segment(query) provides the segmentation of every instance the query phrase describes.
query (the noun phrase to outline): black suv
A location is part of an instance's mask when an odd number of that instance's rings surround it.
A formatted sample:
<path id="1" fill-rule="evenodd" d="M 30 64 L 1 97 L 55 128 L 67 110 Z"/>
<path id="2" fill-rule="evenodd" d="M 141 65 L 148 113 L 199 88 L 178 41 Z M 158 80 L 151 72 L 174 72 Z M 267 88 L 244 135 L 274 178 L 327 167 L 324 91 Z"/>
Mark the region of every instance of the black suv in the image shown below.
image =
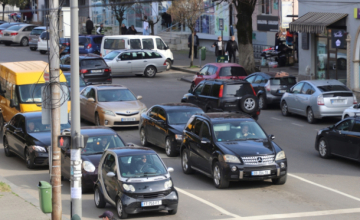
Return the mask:
<path id="1" fill-rule="evenodd" d="M 289 74 L 285 72 L 266 72 L 268 73 L 261 72 L 257 72 L 248 76 L 245 80 L 251 83 L 257 95 L 259 102 L 259 109 L 266 109 L 268 104 L 275 104 L 280 105 L 280 101 L 284 93 L 294 85 L 296 84 L 296 78 L 293 76 L 289 76 Z"/>
<path id="2" fill-rule="evenodd" d="M 285 184 L 287 176 L 287 160 L 284 151 L 273 141 L 275 137 L 272 135 L 267 135 L 256 121 L 245 114 L 233 113 L 207 113 L 194 116 L 190 118 L 184 131 L 182 144 L 180 149 L 182 169 L 185 174 L 191 174 L 194 170 L 213 178 L 214 183 L 217 188 L 225 188 L 229 186 L 229 181 L 254 180 L 262 180 L 271 179 L 274 184 Z"/>
<path id="3" fill-rule="evenodd" d="M 258 106 L 258 100 L 255 92 L 250 83 L 246 81 L 242 80 L 204 80 L 199 83 L 193 90 L 190 89 L 187 94 L 185 94 L 181 101 L 182 102 L 192 103 L 199 106 L 201 108 L 206 112 L 220 112 L 225 111 L 236 112 L 241 111 L 252 116 L 256 121 L 260 113 L 260 110 Z"/>
<path id="4" fill-rule="evenodd" d="M 112 83 L 112 79 L 111 68 L 108 66 L 103 58 L 97 55 L 93 54 L 81 54 L 79 57 L 79 73 L 86 83 L 93 83 L 93 84 L 97 83 L 110 84 Z M 70 54 L 66 55 L 65 55 L 60 58 L 60 69 L 63 71 L 70 71 L 71 65 L 71 61 Z"/>

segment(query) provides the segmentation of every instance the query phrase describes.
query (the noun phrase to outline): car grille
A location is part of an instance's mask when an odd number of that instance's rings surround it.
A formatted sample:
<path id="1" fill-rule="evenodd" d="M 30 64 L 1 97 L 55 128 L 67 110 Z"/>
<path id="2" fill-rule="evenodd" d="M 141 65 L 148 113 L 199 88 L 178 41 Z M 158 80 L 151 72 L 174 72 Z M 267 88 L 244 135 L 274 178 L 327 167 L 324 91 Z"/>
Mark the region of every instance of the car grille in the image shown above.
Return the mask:
<path id="1" fill-rule="evenodd" d="M 37 164 L 44 164 L 44 163 L 47 158 L 42 157 L 38 157 L 34 159 L 34 163 Z"/>
<path id="2" fill-rule="evenodd" d="M 155 193 L 137 194 L 126 194 L 129 196 L 133 198 L 142 199 L 146 199 L 161 198 L 166 196 L 170 194 L 171 191 L 164 191 Z"/>
<path id="3" fill-rule="evenodd" d="M 140 112 L 138 111 L 132 112 L 128 111 L 130 112 L 116 112 L 117 115 L 127 116 L 131 116 L 136 115 Z"/>
<path id="4" fill-rule="evenodd" d="M 243 161 L 245 165 L 253 165 L 266 164 L 270 164 L 274 163 L 275 156 L 273 155 L 268 155 L 264 156 L 255 156 L 243 157 L 241 158 Z"/>
<path id="5" fill-rule="evenodd" d="M 122 122 L 114 122 L 114 125 L 135 125 L 139 124 L 139 121 L 126 121 Z"/>

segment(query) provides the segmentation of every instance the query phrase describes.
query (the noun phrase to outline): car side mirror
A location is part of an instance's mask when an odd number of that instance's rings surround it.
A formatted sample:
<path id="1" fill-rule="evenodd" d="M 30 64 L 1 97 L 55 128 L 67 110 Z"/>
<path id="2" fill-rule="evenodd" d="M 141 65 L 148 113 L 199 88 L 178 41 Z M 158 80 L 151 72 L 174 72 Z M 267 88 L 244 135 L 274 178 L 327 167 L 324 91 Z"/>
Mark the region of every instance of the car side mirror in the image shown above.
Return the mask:
<path id="1" fill-rule="evenodd" d="M 88 98 L 87 100 L 90 102 L 95 102 L 95 99 L 93 98 Z"/>
<path id="2" fill-rule="evenodd" d="M 211 143 L 209 139 L 206 138 L 202 138 L 201 140 L 201 144 L 210 144 Z"/>
<path id="3" fill-rule="evenodd" d="M 108 177 L 115 177 L 117 175 L 113 172 L 109 172 L 105 175 Z"/>
<path id="4" fill-rule="evenodd" d="M 276 139 L 275 138 L 275 136 L 273 135 L 269 135 L 269 139 L 272 140 Z"/>
<path id="5" fill-rule="evenodd" d="M 17 133 L 21 133 L 22 131 L 22 129 L 20 128 L 15 128 L 14 132 Z"/>
<path id="6" fill-rule="evenodd" d="M 174 171 L 175 170 L 171 167 L 168 167 L 167 170 L 169 173 Z"/>
<path id="7" fill-rule="evenodd" d="M 116 58 L 117 63 L 119 61 L 121 61 L 121 58 Z"/>
<path id="8" fill-rule="evenodd" d="M 137 100 L 141 100 L 142 98 L 142 96 L 137 96 Z"/>

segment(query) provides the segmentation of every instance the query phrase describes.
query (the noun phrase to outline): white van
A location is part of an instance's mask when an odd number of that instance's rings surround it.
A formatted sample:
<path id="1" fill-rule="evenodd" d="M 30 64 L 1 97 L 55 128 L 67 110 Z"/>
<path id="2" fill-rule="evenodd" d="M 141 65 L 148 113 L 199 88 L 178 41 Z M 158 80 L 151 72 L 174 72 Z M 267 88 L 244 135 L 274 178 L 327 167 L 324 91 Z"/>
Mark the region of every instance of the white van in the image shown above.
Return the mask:
<path id="1" fill-rule="evenodd" d="M 125 49 L 147 49 L 154 50 L 161 54 L 162 56 L 166 58 L 167 66 L 167 70 L 169 70 L 174 61 L 173 54 L 169 48 L 163 40 L 159 36 L 145 35 L 116 35 L 114 36 L 104 36 L 102 40 L 101 48 L 100 53 L 102 57 L 110 53 L 111 51 Z"/>

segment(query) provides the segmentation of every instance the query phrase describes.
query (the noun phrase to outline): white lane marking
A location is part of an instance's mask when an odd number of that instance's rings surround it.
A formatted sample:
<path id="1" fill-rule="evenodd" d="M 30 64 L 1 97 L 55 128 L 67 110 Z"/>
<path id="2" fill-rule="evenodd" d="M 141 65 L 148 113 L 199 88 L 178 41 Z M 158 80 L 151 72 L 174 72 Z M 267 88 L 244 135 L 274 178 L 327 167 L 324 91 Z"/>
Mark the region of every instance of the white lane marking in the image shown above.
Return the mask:
<path id="1" fill-rule="evenodd" d="M 274 118 L 276 117 L 270 117 L 275 120 L 282 121 L 282 119 Z"/>
<path id="2" fill-rule="evenodd" d="M 224 209 L 210 202 L 192 194 L 184 190 L 180 189 L 176 187 L 175 187 L 177 191 L 188 196 L 205 204 L 213 208 L 226 215 L 234 217 L 234 218 L 231 218 L 231 220 L 235 218 L 238 218 L 240 219 L 241 217 L 235 214 L 231 213 Z"/>
<path id="3" fill-rule="evenodd" d="M 303 125 L 294 123 L 291 124 L 298 126 L 303 127 Z"/>
<path id="4" fill-rule="evenodd" d="M 306 179 L 293 174 L 288 173 L 289 176 L 296 178 L 300 180 L 308 183 L 319 187 L 333 192 L 344 196 L 349 198 L 360 202 L 360 198 L 358 198 L 354 196 L 344 193 L 335 189 L 333 189 L 329 187 L 324 186 L 320 184 L 318 184 L 314 182 L 310 181 Z"/>

